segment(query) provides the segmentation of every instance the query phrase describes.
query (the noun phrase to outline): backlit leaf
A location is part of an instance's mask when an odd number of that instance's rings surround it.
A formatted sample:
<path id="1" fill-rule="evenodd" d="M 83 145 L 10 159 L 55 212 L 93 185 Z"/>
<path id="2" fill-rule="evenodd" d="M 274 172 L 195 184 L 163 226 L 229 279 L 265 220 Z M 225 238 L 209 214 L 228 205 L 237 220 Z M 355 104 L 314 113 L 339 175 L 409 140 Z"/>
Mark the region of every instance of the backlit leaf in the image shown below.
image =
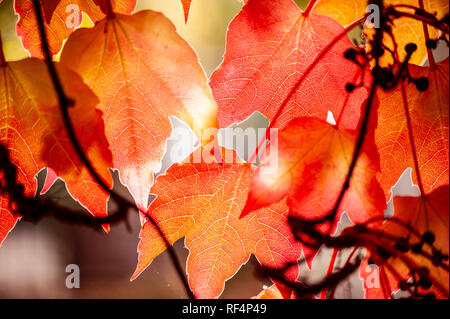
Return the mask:
<path id="1" fill-rule="evenodd" d="M 406 54 L 404 47 L 409 43 L 416 43 L 419 49 L 414 53 L 410 62 L 414 64 L 421 65 L 426 57 L 427 53 L 427 49 L 425 43 L 425 39 L 422 22 L 410 18 L 402 17 L 394 20 L 393 35 L 398 46 L 397 53 L 401 62 Z M 313 12 L 331 17 L 337 20 L 343 25 L 347 25 L 361 17 L 365 14 L 368 1 L 366 0 L 343 1 L 337 0 L 319 0 L 313 10 Z M 440 20 L 449 10 L 449 5 L 447 0 L 423 0 L 424 8 L 427 12 L 435 13 Z M 383 0 L 384 6 L 404 4 L 409 5 L 419 8 L 419 0 Z M 392 63 L 393 59 L 387 52 L 381 59 L 381 65 L 385 66 Z M 385 35 L 383 41 L 386 46 L 393 50 L 394 46 L 392 41 L 389 36 Z M 438 37 L 439 31 L 429 26 L 430 38 Z M 415 13 L 412 9 L 399 8 L 400 11 Z M 366 29 L 369 36 L 374 33 L 374 28 Z"/>
<path id="2" fill-rule="evenodd" d="M 190 287 L 198 298 L 218 297 L 224 288 L 225 281 L 232 277 L 253 253 L 261 264 L 266 267 L 279 268 L 290 262 L 296 262 L 302 253 L 300 243 L 296 242 L 287 223 L 288 208 L 284 201 L 258 211 L 254 214 L 241 219 L 239 217 L 244 206 L 254 169 L 249 163 L 221 164 L 193 163 L 195 164 L 178 164 L 171 167 L 165 175 L 158 178 L 152 190 L 158 196 L 147 211 L 156 221 L 162 229 L 171 243 L 185 236 L 185 245 L 190 251 L 187 266 Z M 150 222 L 146 222 L 141 231 L 141 240 L 138 247 L 139 261 L 133 279 L 149 266 L 153 259 L 165 250 L 164 244 Z M 298 275 L 296 267 L 295 275 L 290 274 L 295 280 Z"/>
<path id="3" fill-rule="evenodd" d="M 49 41 L 50 50 L 53 55 L 57 54 L 61 49 L 63 43 L 75 29 L 79 26 L 82 21 L 82 12 L 85 12 L 94 23 L 106 17 L 93 0 L 61 0 L 57 1 L 53 0 L 49 1 L 45 1 L 41 0 L 42 8 L 44 12 L 46 33 Z M 21 39 L 23 45 L 33 57 L 37 57 L 42 58 L 41 44 L 37 22 L 32 0 L 15 0 L 15 10 L 19 16 L 19 20 L 16 26 L 17 34 Z M 126 14 L 130 14 L 134 9 L 137 0 L 111 0 L 115 12 Z"/>
<path id="4" fill-rule="evenodd" d="M 259 111 L 272 120 L 285 99 L 289 100 L 278 120 L 274 123 L 274 127 L 283 127 L 293 118 L 301 116 L 317 116 L 325 119 L 328 109 L 341 118 L 341 126 L 345 128 L 356 128 L 359 118 L 361 104 L 367 97 L 367 89 L 363 87 L 355 90 L 341 116 L 344 101 L 348 93 L 345 89 L 346 84 L 356 78 L 360 70 L 356 65 L 344 58 L 344 52 L 353 46 L 347 37 L 343 37 L 325 55 L 292 96 L 288 94 L 318 55 L 344 29 L 336 21 L 328 17 L 311 14 L 307 17 L 302 16 L 302 12 L 293 0 L 277 0 L 271 1 L 255 0 L 247 3 L 242 10 L 230 24 L 227 35 L 227 46 L 223 63 L 217 71 L 212 75 L 210 84 L 219 107 L 218 116 L 221 127 L 226 127 L 233 123 L 244 120 L 255 111 Z"/>
<path id="5" fill-rule="evenodd" d="M 0 142 L 9 149 L 11 161 L 18 167 L 18 182 L 24 185 L 26 195 L 33 196 L 36 190 L 36 184 L 35 175 L 44 167 L 50 167 L 66 182 L 69 192 L 96 216 L 106 216 L 106 201 L 109 195 L 98 186 L 79 159 L 72 146 L 64 126 L 58 100 L 51 81 L 44 61 L 32 58 L 14 62 L 10 62 L 0 67 Z M 79 76 L 61 65 L 57 65 L 57 70 L 62 82 L 66 94 L 75 101 L 69 109 L 69 113 L 74 123 L 77 136 L 86 154 L 104 180 L 111 184 L 111 177 L 108 170 L 112 165 L 112 158 L 104 132 L 104 125 L 101 117 L 101 113 L 96 107 L 98 100 L 89 88 L 84 84 Z"/>
<path id="6" fill-rule="evenodd" d="M 176 116 L 190 124 L 199 138 L 202 128 L 216 127 L 216 105 L 206 81 L 206 77 L 192 48 L 176 33 L 173 24 L 161 14 L 151 11 L 142 11 L 130 16 L 116 14 L 99 22 L 91 29 L 79 29 L 70 38 L 66 44 L 60 61 L 75 70 L 100 98 L 99 108 L 103 111 L 107 137 L 112 149 L 114 165 L 120 172 L 121 179 L 129 189 L 139 207 L 146 210 L 150 188 L 153 182 L 153 173 L 158 171 L 165 148 L 165 143 L 171 132 L 170 115 Z"/>
<path id="7" fill-rule="evenodd" d="M 278 162 L 275 166 L 273 162 L 262 159 L 262 163 L 252 182 L 250 194 L 245 208 L 243 212 L 243 216 L 254 210 L 277 202 L 287 197 L 291 212 L 305 219 L 315 219 L 322 218 L 331 211 L 335 204 L 348 172 L 356 141 L 356 135 L 354 131 L 346 131 L 318 119 L 310 118 L 299 118 L 290 122 L 284 129 L 279 132 L 278 145 Z M 350 182 L 350 186 L 340 206 L 340 213 L 345 209 L 353 223 L 361 223 L 373 217 L 382 215 L 386 205 L 384 195 L 376 179 L 378 168 L 377 155 L 373 153 L 373 149 L 366 148 L 360 155 Z"/>
<path id="8" fill-rule="evenodd" d="M 386 221 L 379 229 L 390 235 L 407 239 L 412 244 L 420 243 L 422 234 L 429 231 L 434 237 L 433 247 L 448 257 L 449 251 L 449 186 L 445 185 L 438 188 L 429 194 L 416 197 L 394 197 L 394 217 L 413 228 L 414 232 L 392 221 Z M 433 263 L 433 259 L 429 259 L 422 254 L 415 253 L 410 250 L 406 253 L 397 255 L 384 260 L 375 252 L 371 252 L 372 259 L 376 261 L 380 268 L 380 281 L 383 280 L 383 271 L 385 276 L 384 289 L 389 290 L 387 295 L 398 290 L 400 280 L 409 281 L 411 276 L 410 269 L 418 271 L 427 268 L 429 278 L 433 280 L 433 285 L 428 289 L 418 286 L 418 292 L 424 294 L 432 292 L 438 297 L 448 298 L 449 286 L 448 258 L 444 262 L 446 269 L 440 267 Z M 383 296 L 383 281 L 377 287 L 366 286 L 366 296 L 379 297 Z M 433 256 L 433 251 L 428 244 L 423 244 L 423 252 L 429 256 Z M 389 246 L 387 240 L 376 238 L 379 244 Z"/>
<path id="9" fill-rule="evenodd" d="M 424 92 L 420 92 L 413 83 L 406 83 L 406 93 L 409 112 L 411 119 L 412 129 L 420 173 L 425 192 L 430 192 L 438 187 L 449 183 L 449 110 L 448 106 L 449 100 L 449 69 L 448 58 L 434 67 L 421 67 L 413 65 L 408 66 L 412 78 L 427 77 L 429 81 L 429 88 Z M 390 195 L 390 190 L 407 167 L 414 167 L 413 155 L 408 134 L 408 128 L 400 86 L 389 92 L 379 89 L 377 93 L 380 104 L 378 111 L 378 125 L 375 131 L 375 141 L 379 151 L 381 166 L 380 183 L 383 188 L 388 199 Z M 418 184 L 416 173 L 413 168 L 413 183 Z"/>
<path id="10" fill-rule="evenodd" d="M 0 247 L 8 234 L 14 227 L 18 218 L 18 217 L 13 215 L 10 210 L 9 207 L 9 200 L 8 196 L 0 195 Z"/>

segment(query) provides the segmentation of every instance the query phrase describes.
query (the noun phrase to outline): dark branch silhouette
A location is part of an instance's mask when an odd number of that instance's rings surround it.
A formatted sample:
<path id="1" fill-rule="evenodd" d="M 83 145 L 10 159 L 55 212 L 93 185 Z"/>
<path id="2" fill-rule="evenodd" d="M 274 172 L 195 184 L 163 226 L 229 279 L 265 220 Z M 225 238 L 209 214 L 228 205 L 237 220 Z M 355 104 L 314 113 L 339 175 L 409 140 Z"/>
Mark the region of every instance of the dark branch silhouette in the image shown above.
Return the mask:
<path id="1" fill-rule="evenodd" d="M 34 8 L 38 24 L 42 47 L 44 54 L 48 70 L 58 98 L 59 104 L 65 127 L 72 145 L 80 159 L 86 167 L 94 180 L 107 192 L 108 192 L 113 200 L 119 203 L 119 207 L 124 207 L 126 206 L 134 208 L 136 205 L 110 189 L 108 185 L 97 172 L 92 164 L 84 152 L 77 138 L 68 110 L 68 108 L 72 106 L 73 102 L 65 93 L 58 75 L 53 63 L 46 34 L 43 18 L 41 13 L 42 11 L 39 0 L 33 0 Z M 172 262 L 189 298 L 196 298 L 190 289 L 186 277 L 174 250 L 162 230 L 152 216 L 141 210 L 140 212 L 145 215 L 155 228 L 162 239 L 168 251 Z"/>

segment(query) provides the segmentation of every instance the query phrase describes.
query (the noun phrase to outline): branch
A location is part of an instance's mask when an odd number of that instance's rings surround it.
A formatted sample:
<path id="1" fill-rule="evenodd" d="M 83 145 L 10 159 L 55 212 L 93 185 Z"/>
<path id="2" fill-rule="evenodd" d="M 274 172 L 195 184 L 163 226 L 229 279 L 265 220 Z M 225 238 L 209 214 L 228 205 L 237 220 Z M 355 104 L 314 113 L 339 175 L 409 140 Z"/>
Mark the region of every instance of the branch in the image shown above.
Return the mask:
<path id="1" fill-rule="evenodd" d="M 300 78 L 296 83 L 291 89 L 286 97 L 281 104 L 266 130 L 266 134 L 262 137 L 255 150 L 248 160 L 249 163 L 253 163 L 256 159 L 258 155 L 261 148 L 270 135 L 270 130 L 274 125 L 279 117 L 283 114 L 284 109 L 292 96 L 298 89 L 307 77 L 320 61 L 337 42 L 342 38 L 347 35 L 348 32 L 359 25 L 363 21 L 367 18 L 367 14 L 365 15 L 348 26 L 339 34 L 319 53 L 308 67 Z"/>
<path id="2" fill-rule="evenodd" d="M 111 197 L 121 203 L 125 204 L 129 207 L 135 207 L 135 204 L 110 189 L 108 185 L 96 171 L 92 164 L 84 152 L 77 138 L 68 110 L 73 104 L 73 101 L 65 95 L 61 82 L 54 66 L 47 38 L 39 0 L 33 0 L 34 8 L 38 24 L 42 47 L 49 74 L 53 83 L 55 91 L 57 95 L 65 127 L 72 145 L 80 159 L 86 167 L 92 177 L 105 191 L 109 193 Z M 145 215 L 155 228 L 162 239 L 168 251 L 173 264 L 179 277 L 182 282 L 188 296 L 192 299 L 195 297 L 190 288 L 186 277 L 173 248 L 156 221 L 148 214 L 139 209 L 141 213 Z"/>

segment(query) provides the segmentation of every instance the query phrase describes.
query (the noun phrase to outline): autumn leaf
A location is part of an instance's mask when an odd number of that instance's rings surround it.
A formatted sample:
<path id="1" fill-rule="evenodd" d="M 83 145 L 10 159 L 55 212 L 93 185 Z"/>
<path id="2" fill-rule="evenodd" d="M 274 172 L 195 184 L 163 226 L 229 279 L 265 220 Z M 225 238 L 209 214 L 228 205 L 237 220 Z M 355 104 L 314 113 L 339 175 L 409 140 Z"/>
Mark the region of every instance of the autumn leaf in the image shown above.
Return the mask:
<path id="1" fill-rule="evenodd" d="M 274 268 L 281 268 L 287 263 L 297 261 L 301 254 L 301 244 L 295 241 L 287 221 L 288 208 L 284 201 L 258 211 L 251 216 L 240 219 L 239 216 L 246 200 L 249 186 L 255 168 L 247 163 L 214 163 L 208 164 L 204 162 L 176 164 L 168 170 L 166 175 L 158 177 L 152 191 L 158 196 L 151 205 L 148 212 L 155 220 L 171 243 L 185 236 L 185 245 L 191 251 L 186 264 L 190 287 L 198 298 L 216 298 L 223 292 L 225 281 L 232 277 L 253 253 L 263 266 Z M 139 259 L 137 267 L 132 279 L 136 278 L 154 259 L 165 250 L 165 246 L 155 229 L 149 221 L 143 225 L 140 235 L 141 240 L 138 247 Z M 291 278 L 297 279 L 299 269 L 295 266 L 295 275 L 289 274 Z M 199 150 L 193 158 L 198 158 Z"/>
<path id="2" fill-rule="evenodd" d="M 279 0 L 273 1 L 257 0 L 248 2 L 231 23 L 227 35 L 227 46 L 223 62 L 219 69 L 212 75 L 210 84 L 219 107 L 218 116 L 221 127 L 226 127 L 233 123 L 243 121 L 255 111 L 259 111 L 271 120 L 279 110 L 284 100 L 289 99 L 280 116 L 272 126 L 282 128 L 293 118 L 303 116 L 315 116 L 325 119 L 328 109 L 341 118 L 341 127 L 355 129 L 359 119 L 361 103 L 367 98 L 367 87 L 355 89 L 344 110 L 343 106 L 348 93 L 345 89 L 346 84 L 359 75 L 360 69 L 352 62 L 344 58 L 344 52 L 353 46 L 347 37 L 343 37 L 328 51 L 294 93 L 290 92 L 322 50 L 344 30 L 333 18 L 311 14 L 305 17 L 293 0 Z"/>
<path id="3" fill-rule="evenodd" d="M 192 48 L 176 33 L 173 24 L 161 14 L 151 11 L 142 11 L 130 16 L 116 14 L 98 22 L 93 29 L 82 29 L 75 31 L 66 44 L 60 61 L 75 70 L 100 98 L 99 108 L 103 111 L 107 137 L 112 149 L 114 166 L 120 171 L 121 180 L 127 186 L 140 208 L 147 210 L 150 187 L 153 183 L 153 173 L 159 170 L 161 158 L 165 150 L 165 143 L 171 132 L 170 115 L 176 116 L 190 124 L 199 138 L 202 129 L 216 126 L 216 105 L 206 81 L 206 77 Z"/>
<path id="4" fill-rule="evenodd" d="M 449 186 L 445 185 L 438 188 L 429 194 L 416 197 L 394 197 L 394 217 L 403 224 L 388 220 L 379 228 L 389 235 L 405 239 L 411 245 L 418 244 L 423 241 L 423 235 L 427 233 L 428 239 L 421 244 L 421 249 L 424 253 L 417 253 L 411 248 L 402 255 L 393 256 L 385 260 L 375 252 L 371 251 L 372 259 L 376 260 L 380 268 L 379 273 L 384 272 L 385 278 L 385 286 L 389 287 L 388 296 L 393 292 L 399 289 L 399 281 L 409 282 L 411 268 L 415 270 L 416 274 L 425 271 L 427 280 L 432 280 L 433 284 L 428 288 L 422 284 L 418 287 L 419 293 L 426 294 L 432 292 L 438 297 L 448 298 L 449 288 L 448 258 L 444 269 L 435 263 L 436 250 L 448 257 L 449 251 Z M 365 291 L 372 296 L 382 296 L 382 284 L 377 287 L 371 287 Z M 383 244 L 383 240 L 378 239 L 379 244 Z M 435 251 L 431 248 L 430 243 L 435 247 Z M 379 278 L 383 280 L 381 273 Z"/>
<path id="5" fill-rule="evenodd" d="M 417 197 L 394 197 L 394 216 L 400 220 L 409 222 L 411 227 L 421 234 L 429 233 L 434 237 L 433 245 L 445 255 L 449 256 L 449 186 L 445 185 L 438 188 L 429 194 Z M 448 299 L 448 292 L 449 274 L 447 265 L 447 270 L 437 267 L 429 260 L 420 255 L 413 257 L 413 260 L 420 265 L 428 267 L 431 276 L 435 278 L 437 282 L 445 285 L 446 293 Z M 387 223 L 386 227 L 386 231 L 391 234 L 405 237 L 412 233 L 394 223 Z M 439 295 L 443 294 L 434 289 Z M 426 246 L 425 250 L 430 251 Z"/>
<path id="6" fill-rule="evenodd" d="M 291 213 L 308 220 L 320 219 L 332 211 L 343 185 L 349 169 L 356 143 L 356 131 L 348 131 L 314 118 L 297 118 L 290 122 L 284 129 L 279 131 L 278 140 L 278 162 L 262 159 L 262 163 L 253 179 L 248 199 L 242 214 L 243 217 L 256 209 L 270 205 L 287 197 Z M 353 223 L 362 223 L 373 217 L 382 215 L 386 205 L 384 195 L 376 179 L 376 175 L 379 169 L 379 165 L 376 154 L 372 148 L 365 148 L 359 157 L 350 182 L 350 187 L 347 191 L 340 206 L 340 213 L 345 210 L 348 214 Z"/>
<path id="7" fill-rule="evenodd" d="M 409 64 L 409 73 L 414 78 L 427 77 L 429 82 L 429 88 L 421 93 L 414 83 L 407 81 L 405 85 L 406 95 L 409 114 L 411 118 L 412 134 L 415 142 L 418 165 L 424 190 L 427 194 L 439 186 L 449 184 L 449 110 L 448 106 L 449 100 L 448 86 L 449 80 L 449 61 L 448 59 L 432 67 L 421 67 Z M 375 130 L 375 141 L 380 155 L 381 173 L 378 177 L 388 199 L 390 195 L 390 190 L 406 168 L 410 167 L 414 168 L 414 159 L 410 142 L 408 128 L 400 85 L 393 90 L 385 91 L 380 88 L 377 92 L 380 105 L 378 111 L 378 123 L 371 123 L 377 126 Z M 413 169 L 413 183 L 418 184 L 416 173 Z"/>
<path id="8" fill-rule="evenodd" d="M 417 51 L 413 54 L 410 63 L 421 65 L 427 55 L 427 51 L 422 22 L 406 17 L 395 18 L 392 32 L 398 47 L 397 52 L 398 56 L 401 62 L 405 58 L 406 52 L 402 49 L 409 43 L 415 43 L 418 47 Z M 366 13 L 366 9 L 368 2 L 367 0 L 344 1 L 336 0 L 319 0 L 315 6 L 313 12 L 331 17 L 337 20 L 343 25 L 347 25 L 361 17 Z M 435 13 L 440 20 L 449 10 L 448 1 L 442 0 L 423 0 L 424 9 L 428 12 Z M 413 6 L 419 9 L 419 4 L 420 0 L 387 0 L 382 2 L 386 6 L 403 4 Z M 382 67 L 393 63 L 393 58 L 386 52 L 380 60 Z M 384 35 L 383 42 L 390 49 L 394 50 L 394 44 L 389 36 Z M 430 38 L 438 38 L 439 31 L 429 26 Z M 369 38 L 374 32 L 374 28 L 366 28 Z M 402 8 L 398 8 L 400 11 L 414 13 L 414 10 Z"/>
<path id="9" fill-rule="evenodd" d="M 0 247 L 8 234 L 14 227 L 17 221 L 18 217 L 12 214 L 9 207 L 10 203 L 9 202 L 9 198 L 6 196 L 1 194 L 0 197 Z"/>
<path id="10" fill-rule="evenodd" d="M 362 17 L 366 13 L 366 9 L 368 4 L 367 0 L 344 1 L 332 0 L 317 0 L 315 5 L 312 11 L 318 14 L 327 16 L 332 18 L 338 21 L 342 26 L 348 25 Z M 383 2 L 386 4 L 389 0 Z"/>
<path id="11" fill-rule="evenodd" d="M 0 142 L 8 148 L 12 162 L 18 167 L 18 182 L 25 186 L 25 195 L 34 196 L 36 189 L 35 175 L 44 167 L 49 167 L 65 180 L 70 193 L 95 216 L 103 216 L 107 215 L 106 202 L 109 195 L 98 186 L 79 159 L 66 132 L 55 91 L 44 61 L 33 58 L 14 62 L 8 62 L 0 66 Z M 75 126 L 75 131 L 85 153 L 93 163 L 100 176 L 111 185 L 112 180 L 108 169 L 112 166 L 112 158 L 104 132 L 104 125 L 101 117 L 101 113 L 96 107 L 98 100 L 92 92 L 82 81 L 80 77 L 60 64 L 56 65 L 65 92 L 75 103 L 68 109 Z"/>
<path id="12" fill-rule="evenodd" d="M 41 1 L 45 20 L 46 33 L 48 38 L 50 51 L 54 55 L 60 51 L 63 43 L 69 36 L 80 24 L 82 20 L 82 12 L 85 12 L 94 23 L 104 18 L 105 16 L 100 7 L 96 6 L 96 1 L 88 0 L 57 0 Z M 43 56 L 37 22 L 32 0 L 15 0 L 15 10 L 19 16 L 19 20 L 16 26 L 17 35 L 21 38 L 22 43 L 25 49 L 34 57 L 43 58 Z M 130 14 L 134 9 L 137 0 L 124 1 L 126 0 L 111 0 L 114 12 L 125 14 Z"/>
<path id="13" fill-rule="evenodd" d="M 49 24 L 51 20 L 53 14 L 57 6 L 61 0 L 46 0 L 48 1 L 43 1 L 42 6 L 42 10 L 44 14 L 45 21 Z"/>

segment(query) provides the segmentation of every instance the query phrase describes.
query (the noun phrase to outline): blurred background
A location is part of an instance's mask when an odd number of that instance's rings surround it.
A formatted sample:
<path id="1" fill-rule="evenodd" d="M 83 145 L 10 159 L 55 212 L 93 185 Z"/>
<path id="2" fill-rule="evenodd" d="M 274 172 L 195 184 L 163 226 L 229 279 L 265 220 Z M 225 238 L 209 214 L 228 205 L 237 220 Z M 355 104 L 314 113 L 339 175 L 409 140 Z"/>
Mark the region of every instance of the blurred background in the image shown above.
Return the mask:
<path id="1" fill-rule="evenodd" d="M 4 242 L 0 250 L 0 298 L 186 298 L 185 294 L 166 252 L 156 258 L 150 267 L 133 282 L 129 280 L 134 271 L 137 261 L 137 246 L 139 239 L 140 222 L 137 214 L 130 214 L 129 221 L 132 228 L 129 232 L 123 224 L 111 228 L 110 234 L 47 219 L 35 224 L 20 221 Z M 208 77 L 221 63 L 225 47 L 226 30 L 229 23 L 242 7 L 241 0 L 193 0 L 188 22 L 185 25 L 182 7 L 180 0 L 138 0 L 136 11 L 150 9 L 162 12 L 175 24 L 180 35 L 189 42 L 198 54 L 200 62 Z M 258 274 L 256 259 L 252 256 L 248 263 L 241 268 L 235 277 L 228 281 L 221 298 L 249 298 L 258 294 L 270 281 Z M 15 32 L 16 16 L 13 7 L 13 0 L 4 0 L 0 5 L 0 29 L 6 59 L 10 61 L 24 58 L 28 56 Z M 356 272 L 350 279 L 340 285 L 336 293 L 337 298 L 363 298 L 362 285 Z M 311 273 L 306 267 L 301 267 L 302 275 L 312 280 L 318 280 L 327 270 L 330 254 L 330 250 L 322 250 L 314 262 L 315 272 Z M 82 209 L 67 193 L 64 183 L 59 180 L 46 195 L 69 207 Z M 67 275 L 65 267 L 70 264 L 77 264 L 80 268 L 80 289 L 67 289 L 65 283 Z M 410 183 L 410 171 L 407 170 L 399 183 L 402 194 L 416 194 L 417 190 Z M 257 115 L 238 125 L 244 127 L 266 127 L 269 123 L 263 115 Z M 184 265 L 189 252 L 184 246 L 184 238 L 174 244 L 180 262 Z M 116 182 L 116 190 L 128 196 L 127 190 Z M 41 183 L 46 173 L 45 169 L 36 176 Z M 302 9 L 307 5 L 307 0 L 296 1 Z M 361 41 L 357 33 L 349 36 L 356 42 Z M 345 261 L 345 253 L 337 260 L 337 266 Z M 342 226 L 349 223 L 344 216 Z M 163 162 L 165 170 L 171 163 Z"/>

